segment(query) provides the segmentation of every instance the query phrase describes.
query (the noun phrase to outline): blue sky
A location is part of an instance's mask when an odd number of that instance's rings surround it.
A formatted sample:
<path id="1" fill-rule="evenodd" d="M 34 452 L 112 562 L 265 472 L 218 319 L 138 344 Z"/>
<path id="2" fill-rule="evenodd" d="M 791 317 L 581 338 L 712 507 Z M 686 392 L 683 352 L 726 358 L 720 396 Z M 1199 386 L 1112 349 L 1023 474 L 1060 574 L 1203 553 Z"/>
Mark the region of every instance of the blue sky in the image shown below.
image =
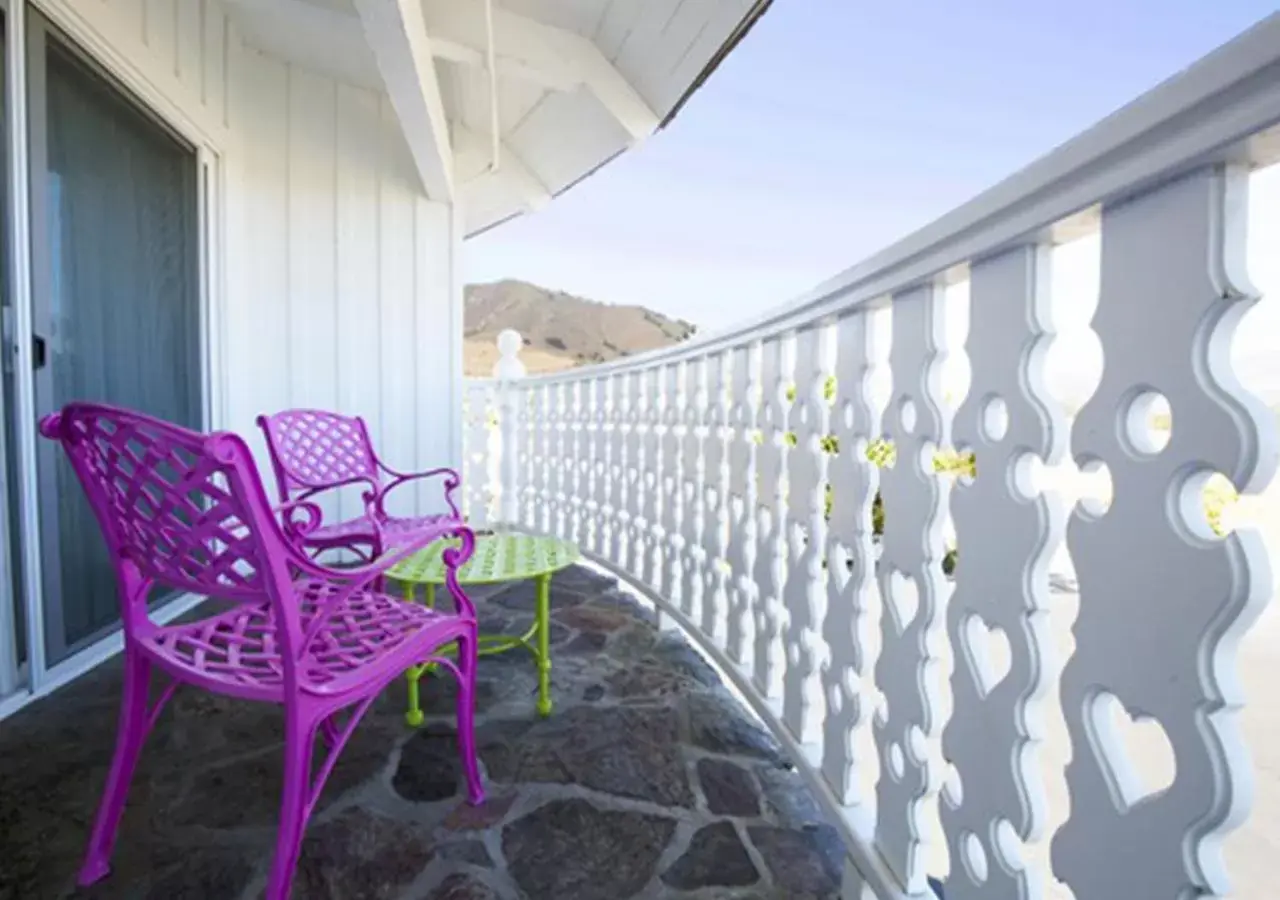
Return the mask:
<path id="1" fill-rule="evenodd" d="M 1266 0 L 1076 0 L 1070 4 L 1013 0 L 922 0 L 868 3 L 851 0 L 776 0 L 771 10 L 669 128 L 543 209 L 467 243 L 464 257 L 468 281 L 520 278 L 607 302 L 638 303 L 715 330 L 780 304 L 937 217 L 1036 158 L 1277 9 Z"/>

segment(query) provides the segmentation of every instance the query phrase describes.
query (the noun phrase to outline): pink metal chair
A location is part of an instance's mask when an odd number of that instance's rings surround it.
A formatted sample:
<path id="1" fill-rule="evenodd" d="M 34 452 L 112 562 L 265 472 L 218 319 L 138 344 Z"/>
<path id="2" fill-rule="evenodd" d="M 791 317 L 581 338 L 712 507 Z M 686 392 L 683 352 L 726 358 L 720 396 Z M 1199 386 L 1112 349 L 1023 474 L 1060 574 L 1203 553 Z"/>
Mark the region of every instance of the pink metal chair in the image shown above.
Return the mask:
<path id="1" fill-rule="evenodd" d="M 85 887 L 104 878 L 139 752 L 166 701 L 180 682 L 238 698 L 283 705 L 285 763 L 279 832 L 266 895 L 269 900 L 288 898 L 305 824 L 344 745 L 377 693 L 410 666 L 429 661 L 451 669 L 458 679 L 458 739 L 470 802 L 484 801 L 474 744 L 473 700 L 477 641 L 474 607 L 456 582 L 455 571 L 474 550 L 474 534 L 454 521 L 420 532 L 365 567 L 334 571 L 315 562 L 286 538 L 276 516 L 300 511 L 307 519 L 293 522 L 304 533 L 319 523 L 319 509 L 302 500 L 271 508 L 247 445 L 233 433 L 200 434 L 126 410 L 77 402 L 41 421 L 41 434 L 61 443 L 98 519 L 117 572 L 125 643 L 124 691 L 115 752 L 78 881 Z M 461 546 L 446 550 L 447 580 L 458 612 L 445 614 L 371 590 L 370 585 L 392 564 L 446 533 L 461 538 Z M 181 625 L 158 626 L 147 617 L 146 600 L 155 584 L 233 601 L 229 610 Z M 148 705 L 149 676 L 154 667 L 172 679 L 153 705 Z M 317 732 L 328 748 L 313 780 L 312 757 Z M 436 651 L 456 641 L 456 663 Z"/>
<path id="2" fill-rule="evenodd" d="M 387 466 L 375 452 L 363 418 L 310 409 L 292 409 L 256 418 L 266 438 L 280 501 L 311 500 L 318 495 L 347 485 L 365 485 L 366 514 L 340 522 L 320 525 L 303 535 L 289 518 L 285 525 L 295 543 L 316 554 L 335 548 L 348 549 L 367 560 L 379 556 L 386 541 L 398 542 L 404 535 L 436 528 L 441 521 L 462 521 L 452 495 L 461 482 L 456 471 L 445 467 L 417 473 L 402 473 Z M 449 514 L 394 518 L 386 511 L 385 500 L 389 493 L 400 485 L 425 478 L 442 478 Z"/>

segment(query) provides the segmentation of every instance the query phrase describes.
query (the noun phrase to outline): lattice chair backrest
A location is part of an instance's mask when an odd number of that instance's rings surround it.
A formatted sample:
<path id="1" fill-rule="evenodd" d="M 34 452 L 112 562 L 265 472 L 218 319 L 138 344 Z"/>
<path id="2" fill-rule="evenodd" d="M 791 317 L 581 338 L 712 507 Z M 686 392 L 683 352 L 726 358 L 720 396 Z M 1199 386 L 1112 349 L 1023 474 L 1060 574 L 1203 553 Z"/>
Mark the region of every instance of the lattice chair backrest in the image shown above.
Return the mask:
<path id="1" fill-rule="evenodd" d="M 272 560 L 282 561 L 285 550 L 281 536 L 273 530 L 272 514 L 247 445 L 235 434 L 201 434 L 132 411 L 88 403 L 72 403 L 40 422 L 43 436 L 60 441 L 98 519 L 114 561 L 131 563 L 143 579 L 181 590 L 232 600 L 282 596 L 271 570 Z M 125 622 L 133 620 L 126 607 Z"/>
<path id="2" fill-rule="evenodd" d="M 265 434 L 281 500 L 289 500 L 299 491 L 312 492 L 360 482 L 368 482 L 373 488 L 379 484 L 379 473 L 375 454 L 363 419 L 320 410 L 294 409 L 257 417 L 257 422 Z"/>

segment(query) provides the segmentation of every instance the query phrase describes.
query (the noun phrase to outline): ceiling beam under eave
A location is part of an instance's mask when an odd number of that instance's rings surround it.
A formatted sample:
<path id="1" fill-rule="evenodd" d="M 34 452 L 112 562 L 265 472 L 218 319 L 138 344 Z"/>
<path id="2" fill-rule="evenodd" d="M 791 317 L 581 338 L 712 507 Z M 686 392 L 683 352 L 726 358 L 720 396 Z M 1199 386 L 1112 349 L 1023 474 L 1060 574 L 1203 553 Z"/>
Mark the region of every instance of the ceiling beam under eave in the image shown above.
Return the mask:
<path id="1" fill-rule="evenodd" d="M 457 123 L 454 127 L 455 171 L 459 180 L 459 191 L 472 180 L 483 178 L 494 178 L 516 196 L 527 211 L 536 211 L 546 206 L 553 199 L 550 190 L 505 140 L 499 144 L 498 169 L 491 172 L 487 171 L 492 162 L 490 140 Z"/>
<path id="2" fill-rule="evenodd" d="M 528 80 L 552 89 L 565 91 L 585 87 L 620 124 L 634 143 L 655 132 L 661 118 L 589 38 L 496 7 L 493 11 L 494 48 L 499 73 Z M 427 27 L 433 38 L 433 51 L 438 56 L 469 65 L 483 67 L 487 48 L 487 38 L 483 3 L 460 0 L 425 0 L 423 7 Z"/>
<path id="3" fill-rule="evenodd" d="M 383 84 L 395 111 L 426 193 L 432 200 L 451 201 L 454 195 L 453 160 L 447 116 L 435 71 L 431 41 L 419 0 L 354 0 L 369 46 L 374 55 Z"/>
<path id="4" fill-rule="evenodd" d="M 579 35 L 565 32 L 563 39 L 566 54 L 574 57 L 586 87 L 630 136 L 632 143 L 636 143 L 654 133 L 660 125 L 661 119 L 616 67 L 609 61 L 592 41 Z"/>
<path id="5" fill-rule="evenodd" d="M 552 65 L 537 65 L 498 50 L 495 54 L 497 71 L 500 76 L 522 80 L 556 91 L 572 91 L 581 86 L 582 81 L 578 73 L 568 66 L 558 62 Z M 434 57 L 478 69 L 483 69 L 488 65 L 485 47 L 448 39 L 434 34 L 432 41 L 432 49 Z"/>

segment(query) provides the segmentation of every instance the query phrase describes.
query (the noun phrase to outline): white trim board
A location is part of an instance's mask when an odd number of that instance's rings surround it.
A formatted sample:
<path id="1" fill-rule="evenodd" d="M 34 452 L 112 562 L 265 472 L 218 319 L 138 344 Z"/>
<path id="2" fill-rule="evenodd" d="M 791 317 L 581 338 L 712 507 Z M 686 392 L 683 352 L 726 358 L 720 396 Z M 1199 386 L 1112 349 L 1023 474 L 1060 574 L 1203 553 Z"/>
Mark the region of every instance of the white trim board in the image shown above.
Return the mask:
<path id="1" fill-rule="evenodd" d="M 134 61 L 142 55 L 127 53 L 120 48 L 123 41 L 119 35 L 105 36 L 87 17 L 84 3 L 71 0 L 26 0 L 30 4 L 75 42 L 151 111 L 196 148 L 203 147 L 220 156 L 230 142 L 230 131 L 225 120 L 217 121 L 193 114 L 159 85 L 146 68 Z M 228 33 L 224 40 L 233 40 L 232 35 Z M 140 50 L 141 44 L 129 50 Z"/>

